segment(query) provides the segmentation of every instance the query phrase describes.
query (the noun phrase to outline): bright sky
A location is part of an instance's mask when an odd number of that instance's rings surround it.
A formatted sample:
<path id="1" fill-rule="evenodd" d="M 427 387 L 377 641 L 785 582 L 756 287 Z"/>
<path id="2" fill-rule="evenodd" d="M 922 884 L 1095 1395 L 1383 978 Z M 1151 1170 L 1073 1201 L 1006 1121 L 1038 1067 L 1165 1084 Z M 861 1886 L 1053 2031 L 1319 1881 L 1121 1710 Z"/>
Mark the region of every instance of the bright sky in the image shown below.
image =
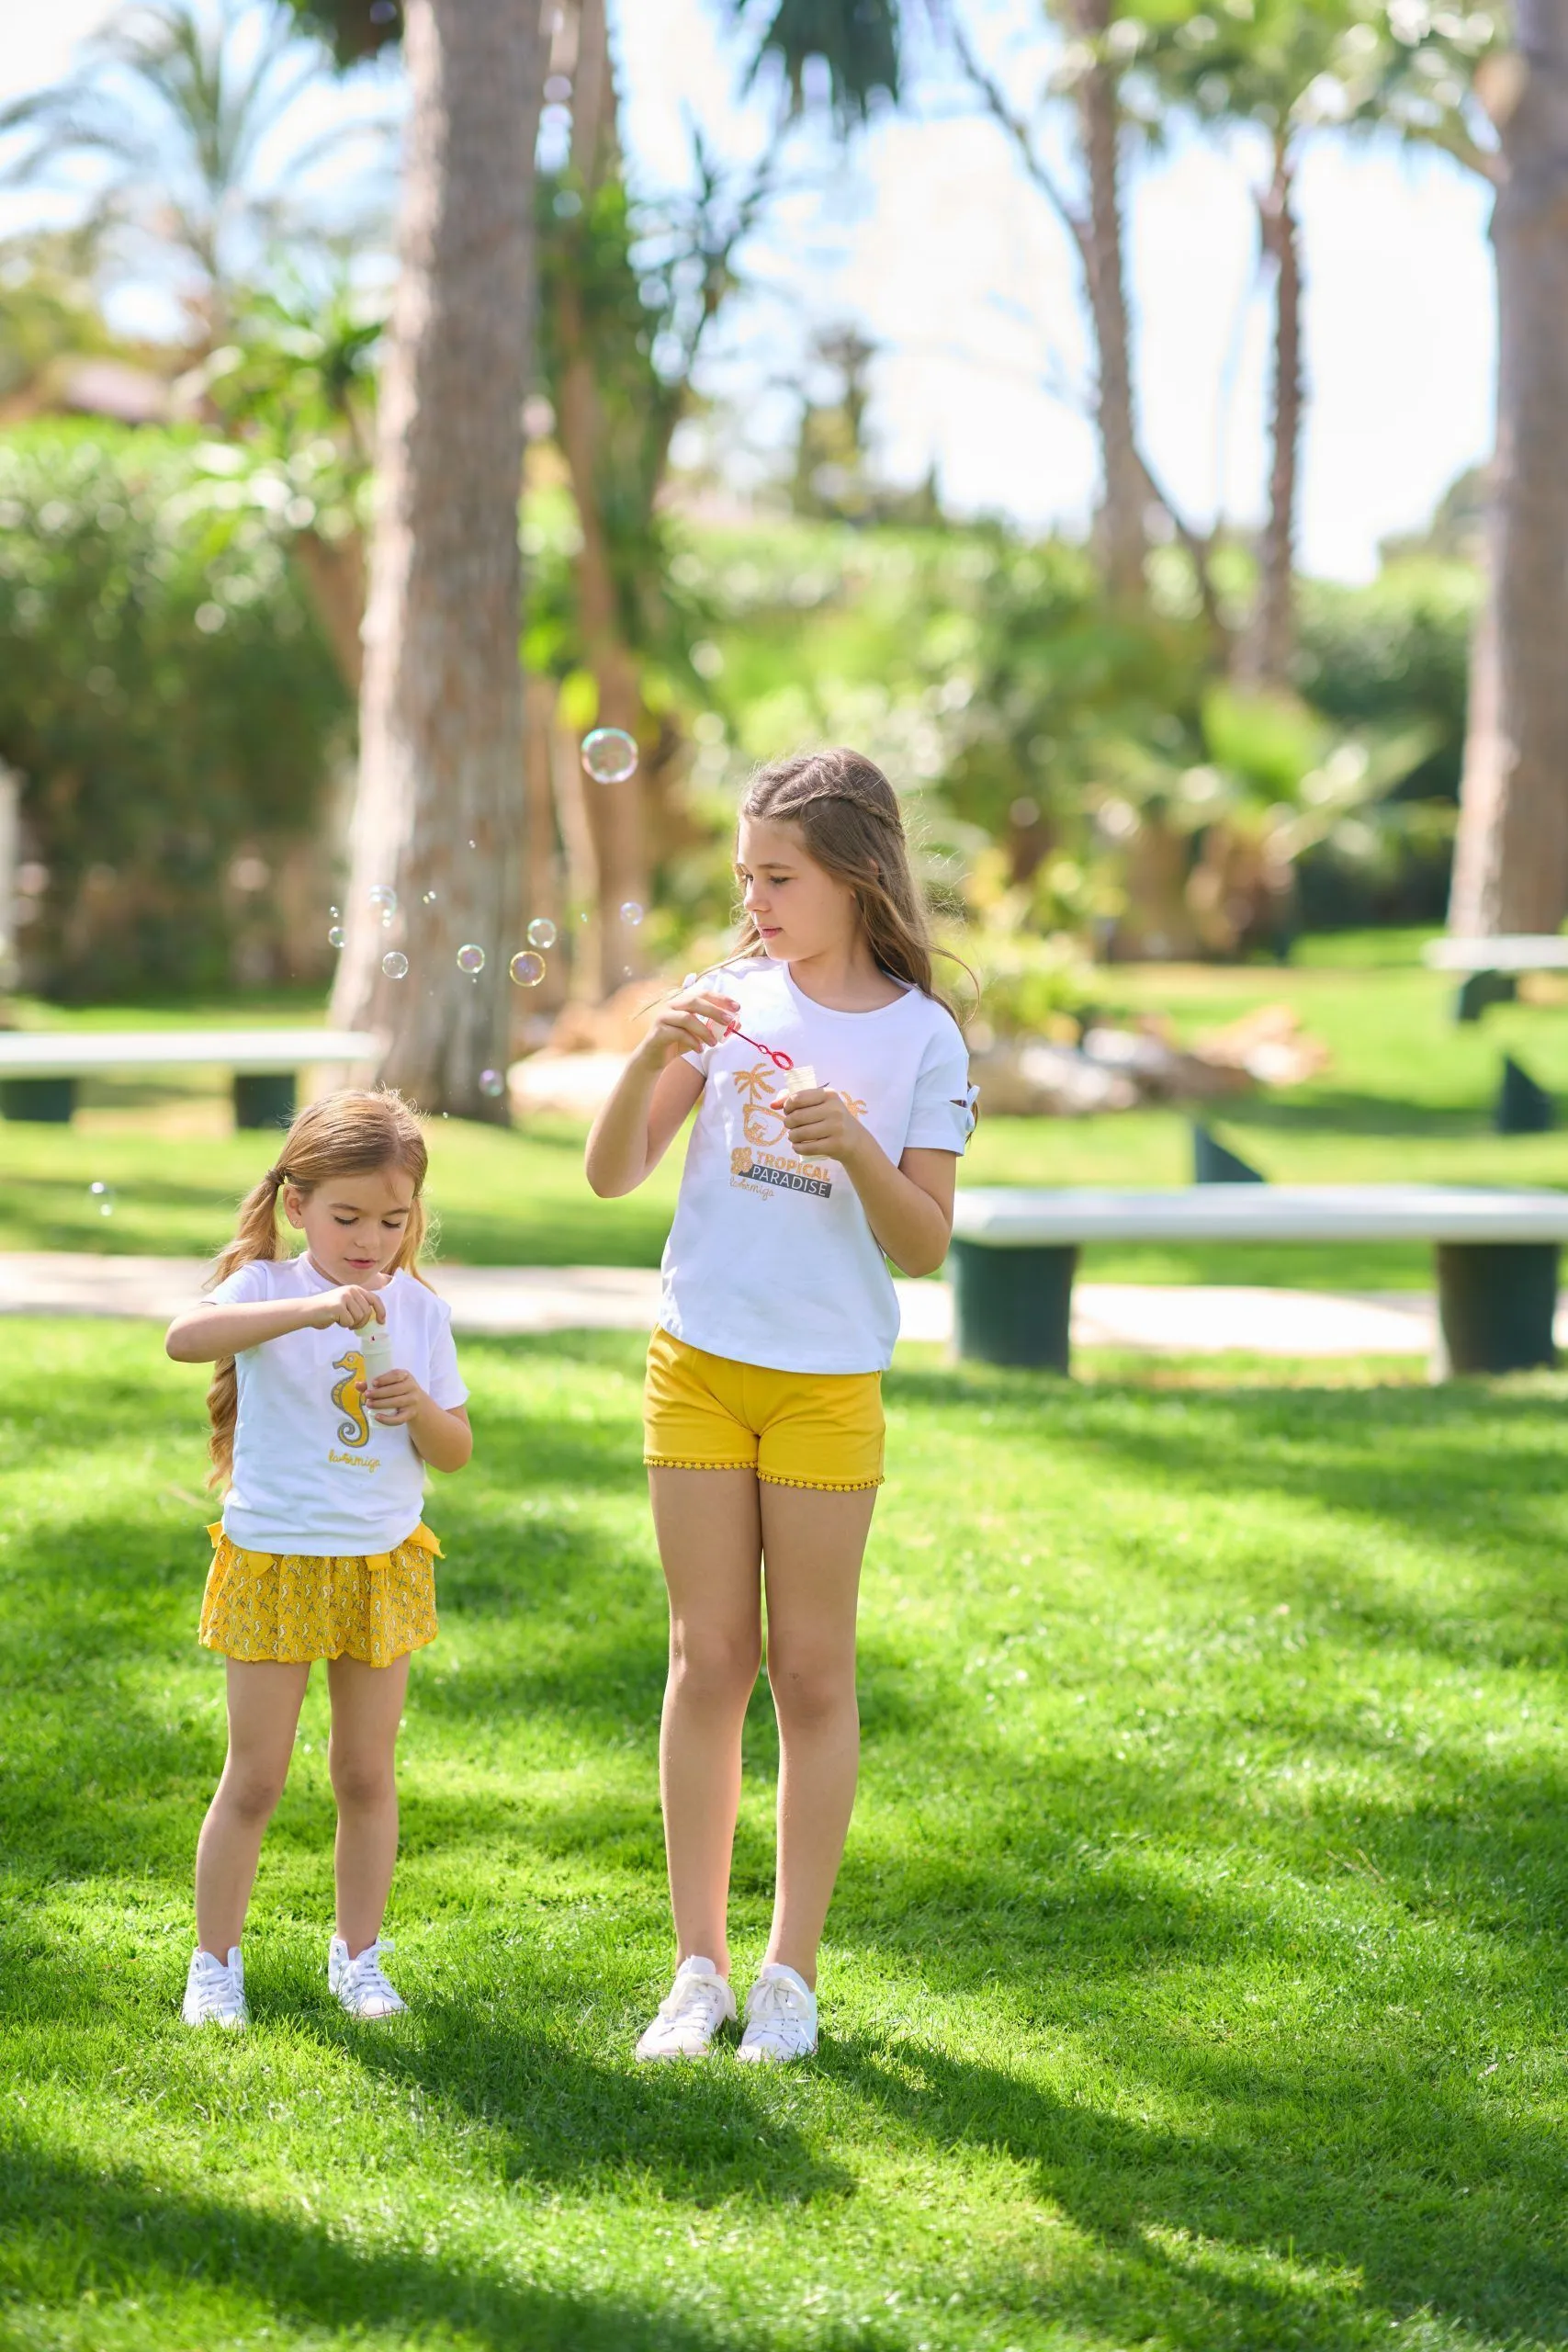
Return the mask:
<path id="1" fill-rule="evenodd" d="M 823 137 L 791 143 L 795 191 L 778 200 L 745 257 L 754 291 L 737 309 L 709 365 L 710 388 L 732 394 L 761 439 L 788 433 L 791 380 L 813 327 L 854 318 L 883 349 L 874 374 L 873 426 L 886 469 L 912 481 L 935 458 L 947 500 L 956 510 L 1003 512 L 1028 525 L 1082 524 L 1093 489 L 1093 443 L 1085 424 L 1043 379 L 1082 377 L 1086 356 L 1072 262 L 1063 237 L 994 126 L 978 117 L 950 74 L 934 66 L 919 76 L 919 113 L 878 121 L 842 159 Z M 1490 449 L 1494 330 L 1487 190 L 1445 159 L 1324 140 L 1309 155 L 1302 184 L 1310 401 L 1301 514 L 1303 566 L 1318 575 L 1365 577 L 1375 566 L 1379 537 L 1420 525 L 1452 476 Z M 1212 514 L 1220 484 L 1231 516 L 1255 520 L 1261 502 L 1269 313 L 1256 286 L 1247 154 L 1181 137 L 1131 176 L 1131 259 L 1145 435 L 1156 471 L 1195 520 Z M 716 0 L 621 0 L 616 13 L 627 151 L 650 193 L 685 177 L 691 119 L 724 155 L 752 156 L 768 137 L 769 107 L 737 100 L 735 57 L 718 38 Z M 0 63 L 0 100 L 58 74 L 76 40 L 107 13 L 101 0 L 52 0 L 49 10 L 15 10 Z M 979 44 L 1022 101 L 1041 76 L 1037 0 L 960 0 Z M 0 203 L 0 229 L 18 224 L 19 198 Z"/>

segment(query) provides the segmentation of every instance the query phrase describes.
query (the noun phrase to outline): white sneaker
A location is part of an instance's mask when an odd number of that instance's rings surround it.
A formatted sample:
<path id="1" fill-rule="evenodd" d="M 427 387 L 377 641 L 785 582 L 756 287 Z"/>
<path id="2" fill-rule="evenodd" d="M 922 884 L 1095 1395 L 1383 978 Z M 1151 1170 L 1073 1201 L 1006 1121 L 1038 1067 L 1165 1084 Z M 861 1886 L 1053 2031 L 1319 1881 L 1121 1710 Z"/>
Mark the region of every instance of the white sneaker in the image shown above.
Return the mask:
<path id="1" fill-rule="evenodd" d="M 728 1979 L 718 1973 L 710 1959 L 693 1955 L 680 1964 L 671 1991 L 636 2045 L 635 2056 L 640 2061 L 701 2057 L 707 2053 L 721 2025 L 736 2020 L 736 2003 Z"/>
<path id="2" fill-rule="evenodd" d="M 329 1947 L 328 1974 L 329 1987 L 350 2017 L 359 2019 L 377 2019 L 405 2013 L 408 2006 L 389 1981 L 381 1966 L 380 1956 L 394 1949 L 390 1941 L 379 1939 L 351 1959 L 344 1940 L 333 1935 Z"/>
<path id="3" fill-rule="evenodd" d="M 797 1973 L 781 1962 L 765 1963 L 746 2001 L 746 2025 L 737 2055 L 744 2063 L 784 2063 L 814 2054 L 818 2046 L 818 2007 L 816 1996 Z"/>
<path id="4" fill-rule="evenodd" d="M 231 2030 L 244 2029 L 251 2022 L 243 1985 L 243 1965 L 240 1947 L 231 1947 L 226 1962 L 198 1946 L 192 1955 L 182 2008 L 183 2022 L 194 2027 L 215 2024 Z"/>

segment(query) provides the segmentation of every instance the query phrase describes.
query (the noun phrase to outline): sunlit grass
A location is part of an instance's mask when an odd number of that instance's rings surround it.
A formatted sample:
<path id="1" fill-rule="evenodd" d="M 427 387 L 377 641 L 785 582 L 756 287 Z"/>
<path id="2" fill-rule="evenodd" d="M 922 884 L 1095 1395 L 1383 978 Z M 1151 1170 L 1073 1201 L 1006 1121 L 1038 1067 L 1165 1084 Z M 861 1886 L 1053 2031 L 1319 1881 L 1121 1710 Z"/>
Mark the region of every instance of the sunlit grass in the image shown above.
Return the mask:
<path id="1" fill-rule="evenodd" d="M 180 2030 L 191 1842 L 221 1755 L 220 1668 L 193 1645 L 203 1560 L 199 1381 L 135 1329 L 13 1323 L 0 1366 L 0 2342 L 74 2352 L 406 2346 L 426 2352 L 1106 2352 L 1555 2346 L 1568 2332 L 1562 1924 L 1568 1890 L 1561 1433 L 1568 1382 L 1379 1385 L 1379 1371 L 1161 1365 L 1156 1385 L 1103 1359 L 1079 1385 L 947 1366 L 919 1350 L 890 1376 L 891 1474 L 873 1533 L 863 1622 L 863 1788 L 824 1968 L 824 2053 L 800 2073 L 637 2070 L 627 2047 L 669 1962 L 654 1774 L 663 1617 L 637 1458 L 638 1347 L 618 1337 L 469 1345 L 478 1462 L 429 1504 L 446 1544 L 441 1641 L 414 1664 L 404 1747 L 405 1848 L 391 1927 L 413 2016 L 377 2033 L 352 2030 L 324 1998 L 331 1822 L 321 1691 L 266 1849 L 247 1948 L 257 2024 L 240 2044 Z M 750 1718 L 736 1907 L 738 1961 L 754 1961 L 765 1929 L 773 1738 L 761 1695 Z"/>

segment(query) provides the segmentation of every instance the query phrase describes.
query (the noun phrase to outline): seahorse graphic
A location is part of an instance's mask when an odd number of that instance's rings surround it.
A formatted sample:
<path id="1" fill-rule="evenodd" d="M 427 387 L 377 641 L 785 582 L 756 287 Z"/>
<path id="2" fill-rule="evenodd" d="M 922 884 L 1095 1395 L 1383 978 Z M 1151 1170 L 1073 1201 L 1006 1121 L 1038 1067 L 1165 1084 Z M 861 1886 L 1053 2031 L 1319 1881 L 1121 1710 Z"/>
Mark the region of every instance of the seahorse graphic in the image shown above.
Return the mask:
<path id="1" fill-rule="evenodd" d="M 785 1132 L 782 1119 L 764 1106 L 781 1091 L 782 1076 L 772 1063 L 761 1063 L 750 1069 L 731 1072 L 735 1085 L 744 1099 L 743 1131 L 749 1141 L 761 1148 L 783 1140 Z"/>
<path id="2" fill-rule="evenodd" d="M 346 1375 L 331 1392 L 331 1401 L 343 1411 L 344 1418 L 339 1426 L 338 1436 L 344 1443 L 356 1448 L 366 1446 L 370 1441 L 369 1422 L 365 1400 L 356 1384 L 366 1378 L 363 1356 L 357 1350 L 349 1351 L 335 1361 L 333 1367 Z"/>

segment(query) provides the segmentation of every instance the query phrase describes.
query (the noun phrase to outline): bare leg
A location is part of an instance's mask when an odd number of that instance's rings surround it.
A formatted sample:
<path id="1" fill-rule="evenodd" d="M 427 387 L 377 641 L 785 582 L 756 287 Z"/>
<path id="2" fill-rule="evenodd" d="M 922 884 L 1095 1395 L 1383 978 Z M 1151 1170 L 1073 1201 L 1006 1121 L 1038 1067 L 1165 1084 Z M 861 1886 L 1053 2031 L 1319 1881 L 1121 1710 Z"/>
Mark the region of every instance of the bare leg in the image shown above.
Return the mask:
<path id="1" fill-rule="evenodd" d="M 284 1787 L 310 1668 L 309 1664 L 227 1659 L 229 1743 L 224 1770 L 198 1838 L 196 1871 L 196 1905 L 198 1944 L 224 1962 L 231 1948 L 240 1944 L 265 1830 Z"/>
<path id="2" fill-rule="evenodd" d="M 768 1624 L 768 1669 L 780 1730 L 777 1887 L 767 1959 L 786 1963 L 815 1987 L 817 1953 L 852 1810 L 858 1771 L 859 1724 L 855 1681 L 855 1631 L 860 1570 L 875 1500 L 875 1489 L 845 1493 L 762 1484 L 761 1489 Z"/>
<path id="3" fill-rule="evenodd" d="M 408 1679 L 408 1655 L 381 1668 L 344 1656 L 328 1662 L 332 1711 L 329 1765 L 338 1812 L 335 1860 L 337 1931 L 353 1958 L 377 1939 L 380 1932 L 397 1855 L 399 1815 L 395 1771 L 395 1749 Z"/>
<path id="4" fill-rule="evenodd" d="M 742 1724 L 761 1663 L 760 1539 L 757 1479 L 751 1470 L 653 1469 L 649 1473 L 653 1517 L 669 1592 L 671 1618 L 669 1670 L 661 1726 L 660 1777 L 671 1894 L 680 1959 L 702 1954 L 728 1973 L 727 1906 L 734 1833 L 739 1793 Z"/>

